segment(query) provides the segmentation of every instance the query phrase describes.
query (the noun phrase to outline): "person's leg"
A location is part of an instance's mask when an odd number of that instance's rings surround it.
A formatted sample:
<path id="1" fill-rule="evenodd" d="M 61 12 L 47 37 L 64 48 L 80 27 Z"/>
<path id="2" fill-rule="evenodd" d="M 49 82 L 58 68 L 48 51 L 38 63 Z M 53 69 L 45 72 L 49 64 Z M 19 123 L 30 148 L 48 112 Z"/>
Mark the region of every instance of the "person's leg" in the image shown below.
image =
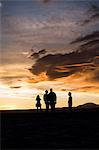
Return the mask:
<path id="1" fill-rule="evenodd" d="M 49 103 L 47 103 L 47 111 L 49 111 Z"/>
<path id="2" fill-rule="evenodd" d="M 38 105 L 37 107 L 37 112 L 38 110 Z"/>
<path id="3" fill-rule="evenodd" d="M 53 104 L 54 109 L 55 111 L 55 104 Z"/>
<path id="4" fill-rule="evenodd" d="M 70 107 L 70 111 L 72 111 L 72 104 Z"/>
<path id="5" fill-rule="evenodd" d="M 42 111 L 41 104 L 40 105 L 40 111 Z"/>
<path id="6" fill-rule="evenodd" d="M 72 111 L 72 107 L 70 103 L 69 108 L 70 113 Z"/>
<path id="7" fill-rule="evenodd" d="M 55 104 L 53 104 L 53 111 L 55 111 Z"/>
<path id="8" fill-rule="evenodd" d="M 71 106 L 69 102 L 69 112 L 71 110 Z"/>
<path id="9" fill-rule="evenodd" d="M 48 105 L 46 103 L 46 111 L 48 111 Z"/>
<path id="10" fill-rule="evenodd" d="M 68 111 L 70 108 L 69 102 L 68 101 Z"/>
<path id="11" fill-rule="evenodd" d="M 49 102 L 48 104 L 48 111 L 49 109 Z"/>
<path id="12" fill-rule="evenodd" d="M 51 111 L 53 111 L 53 105 L 51 103 Z"/>
<path id="13" fill-rule="evenodd" d="M 48 108 L 48 107 L 46 103 L 46 112 Z"/>
<path id="14" fill-rule="evenodd" d="M 51 109 L 51 104 L 49 102 L 49 109 Z"/>
<path id="15" fill-rule="evenodd" d="M 54 104 L 52 104 L 52 111 L 54 111 Z"/>

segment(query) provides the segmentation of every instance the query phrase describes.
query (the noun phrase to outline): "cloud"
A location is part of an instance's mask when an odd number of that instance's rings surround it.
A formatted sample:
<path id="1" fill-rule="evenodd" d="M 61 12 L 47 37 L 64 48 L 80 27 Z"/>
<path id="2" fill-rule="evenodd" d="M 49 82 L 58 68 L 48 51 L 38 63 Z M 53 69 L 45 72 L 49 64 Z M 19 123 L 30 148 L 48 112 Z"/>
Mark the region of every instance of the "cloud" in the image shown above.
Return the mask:
<path id="1" fill-rule="evenodd" d="M 80 51 L 83 51 L 87 49 L 88 51 L 88 49 L 92 50 L 90 49 L 95 49 L 95 51 L 98 51 L 99 45 L 99 39 L 95 40 L 93 40 L 81 45 L 79 48 Z"/>
<path id="2" fill-rule="evenodd" d="M 93 15 L 88 19 L 84 20 L 81 24 L 83 27 L 83 25 L 87 25 L 95 21 L 99 21 L 99 13 Z"/>
<path id="3" fill-rule="evenodd" d="M 48 3 L 52 0 L 42 0 L 43 3 Z"/>
<path id="4" fill-rule="evenodd" d="M 20 86 L 11 86 L 10 88 L 14 89 L 18 89 L 22 87 Z"/>
<path id="5" fill-rule="evenodd" d="M 35 64 L 32 66 L 31 71 L 33 74 L 38 75 L 43 72 L 46 72 L 46 74 L 49 78 L 50 79 L 54 79 L 64 77 L 66 77 L 76 73 L 76 72 L 87 70 L 89 69 L 90 71 L 92 67 L 95 68 L 94 65 L 90 64 L 91 62 L 98 52 L 99 51 L 90 50 L 92 51 L 86 50 L 88 51 L 74 52 L 67 54 L 65 54 L 61 55 L 63 54 L 49 55 L 45 56 L 42 58 L 37 60 Z M 63 71 L 59 69 L 58 68 L 58 67 L 63 68 L 64 66 L 64 70 Z M 77 64 L 81 64 L 79 65 L 77 67 Z M 88 63 L 87 65 L 84 63 Z"/>
<path id="6" fill-rule="evenodd" d="M 92 4 L 90 8 L 88 9 L 87 13 L 90 13 L 91 14 L 99 12 L 99 7 L 97 5 L 93 4 Z"/>
<path id="7" fill-rule="evenodd" d="M 99 12 L 95 14 L 90 17 L 90 19 L 99 19 Z"/>
<path id="8" fill-rule="evenodd" d="M 70 91 L 68 90 L 73 91 L 85 92 L 98 88 L 95 86 L 83 86 L 79 88 L 64 89 L 60 89 L 63 91 Z"/>
<path id="9" fill-rule="evenodd" d="M 2 7 L 2 3 L 0 1 L 0 9 Z"/>
<path id="10" fill-rule="evenodd" d="M 94 63 L 99 65 L 99 56 L 96 56 L 94 59 Z"/>
<path id="11" fill-rule="evenodd" d="M 32 57 L 36 59 L 39 58 L 39 54 L 37 53 L 32 53 L 30 57 Z"/>
<path id="12" fill-rule="evenodd" d="M 38 77 L 33 76 L 33 77 L 28 79 L 28 82 L 31 83 L 38 83 L 43 81 L 47 81 L 48 79 L 48 78 L 45 72 L 42 72 L 42 73 L 37 76 Z M 29 69 L 30 71 L 32 70 L 30 69 Z"/>
<path id="13" fill-rule="evenodd" d="M 29 56 L 32 58 L 33 58 L 37 59 L 41 57 L 41 56 L 46 54 L 46 50 L 44 49 L 41 50 L 37 52 L 32 51 L 31 55 Z"/>
<path id="14" fill-rule="evenodd" d="M 87 10 L 86 15 L 87 15 L 87 19 L 83 20 L 81 23 L 82 26 L 87 25 L 95 21 L 99 21 L 99 6 L 95 5 L 91 5 L 91 7 Z"/>
<path id="15" fill-rule="evenodd" d="M 70 43 L 72 44 L 80 42 L 93 41 L 91 40 L 99 39 L 99 31 L 94 31 L 94 32 L 85 36 L 81 37 L 79 37 L 75 40 Z"/>
<path id="16" fill-rule="evenodd" d="M 79 92 L 77 91 L 82 92 L 88 92 L 86 91 L 91 92 L 92 92 L 94 88 L 94 91 L 98 92 L 98 90 L 99 86 L 97 86 L 91 85 L 93 86 L 89 85 L 91 86 L 84 86 L 77 88 L 65 89 L 61 89 L 61 91 L 75 91 Z"/>
<path id="17" fill-rule="evenodd" d="M 99 31 L 96 31 L 92 33 L 83 37 L 80 37 L 73 41 L 74 44 L 79 42 L 80 44 L 79 48 L 75 51 L 70 53 L 60 54 L 49 54 L 40 58 L 38 58 L 33 66 L 32 65 L 31 71 L 34 75 L 38 75 L 42 73 L 43 72 L 45 72 L 49 79 L 49 80 L 53 80 L 58 78 L 67 77 L 79 73 L 77 72 L 81 72 L 86 75 L 86 73 L 88 74 L 92 72 L 93 75 L 90 75 L 90 77 L 88 77 L 90 81 L 92 80 L 94 81 L 98 79 L 97 70 L 96 72 L 98 65 L 99 47 Z M 83 42 L 85 43 L 80 43 Z"/>
<path id="18" fill-rule="evenodd" d="M 96 70 L 95 69 L 93 73 L 92 71 L 91 80 L 91 81 L 95 82 L 99 82 L 99 65 L 98 67 Z"/>

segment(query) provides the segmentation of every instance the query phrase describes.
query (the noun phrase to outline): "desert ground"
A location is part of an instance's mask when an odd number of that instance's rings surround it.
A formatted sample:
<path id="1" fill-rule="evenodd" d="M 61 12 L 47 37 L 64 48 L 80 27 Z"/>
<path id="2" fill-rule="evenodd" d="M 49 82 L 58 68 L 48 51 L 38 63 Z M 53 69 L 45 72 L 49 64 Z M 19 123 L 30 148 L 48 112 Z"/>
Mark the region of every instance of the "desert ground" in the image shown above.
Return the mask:
<path id="1" fill-rule="evenodd" d="M 12 110 L 2 111 L 0 112 L 1 120 L 1 148 L 4 149 L 36 149 L 40 148 L 44 149 L 71 148 L 91 148 L 95 149 L 95 148 L 99 149 L 99 108 L 93 109 L 76 109 L 74 108 L 72 112 L 69 112 L 67 108 L 63 108 L 59 109 L 55 109 L 57 110 L 54 112 L 49 111 L 48 113 L 44 110 L 38 112 L 35 110 Z"/>

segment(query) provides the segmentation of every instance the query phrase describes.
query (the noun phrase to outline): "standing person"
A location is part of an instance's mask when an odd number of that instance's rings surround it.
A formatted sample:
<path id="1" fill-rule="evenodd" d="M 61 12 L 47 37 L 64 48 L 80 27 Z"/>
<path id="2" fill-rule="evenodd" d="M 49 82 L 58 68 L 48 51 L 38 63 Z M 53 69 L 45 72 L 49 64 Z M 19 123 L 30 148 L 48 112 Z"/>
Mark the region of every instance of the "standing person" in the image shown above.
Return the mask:
<path id="1" fill-rule="evenodd" d="M 72 99 L 71 92 L 69 92 L 68 95 L 69 96 L 68 101 L 68 107 L 71 112 L 72 110 Z"/>
<path id="2" fill-rule="evenodd" d="M 40 111 L 41 109 L 41 102 L 40 104 L 41 99 L 39 95 L 38 94 L 36 98 L 37 104 L 36 102 L 37 111 L 40 106 Z"/>
<path id="3" fill-rule="evenodd" d="M 49 100 L 48 95 L 48 91 L 46 90 L 44 95 L 43 98 L 44 101 L 46 106 L 46 111 L 50 110 L 49 109 Z"/>
<path id="4" fill-rule="evenodd" d="M 54 93 L 51 87 L 50 92 L 48 95 L 50 103 L 51 109 L 53 112 L 55 110 L 56 98 L 56 96 L 55 91 Z"/>

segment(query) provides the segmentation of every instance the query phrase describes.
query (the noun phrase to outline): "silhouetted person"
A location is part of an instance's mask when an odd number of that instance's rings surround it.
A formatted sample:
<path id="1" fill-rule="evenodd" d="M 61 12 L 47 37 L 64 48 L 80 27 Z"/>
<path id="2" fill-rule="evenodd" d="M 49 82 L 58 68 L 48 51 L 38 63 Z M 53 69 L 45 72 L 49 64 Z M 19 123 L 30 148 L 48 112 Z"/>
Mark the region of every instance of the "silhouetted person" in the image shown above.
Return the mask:
<path id="1" fill-rule="evenodd" d="M 52 112 L 53 111 L 55 110 L 56 99 L 56 96 L 55 91 L 54 93 L 52 89 L 50 89 L 50 93 L 48 95 L 49 100 Z"/>
<path id="2" fill-rule="evenodd" d="M 46 89 L 44 96 L 43 97 L 46 107 L 46 111 L 50 110 L 49 109 L 49 100 L 48 91 Z"/>
<path id="3" fill-rule="evenodd" d="M 36 102 L 37 111 L 39 107 L 41 111 L 41 102 L 40 104 L 41 99 L 39 95 L 38 94 L 36 98 L 37 104 Z"/>
<path id="4" fill-rule="evenodd" d="M 68 101 L 68 107 L 71 112 L 72 110 L 72 99 L 71 92 L 69 92 L 68 95 L 69 96 Z"/>

